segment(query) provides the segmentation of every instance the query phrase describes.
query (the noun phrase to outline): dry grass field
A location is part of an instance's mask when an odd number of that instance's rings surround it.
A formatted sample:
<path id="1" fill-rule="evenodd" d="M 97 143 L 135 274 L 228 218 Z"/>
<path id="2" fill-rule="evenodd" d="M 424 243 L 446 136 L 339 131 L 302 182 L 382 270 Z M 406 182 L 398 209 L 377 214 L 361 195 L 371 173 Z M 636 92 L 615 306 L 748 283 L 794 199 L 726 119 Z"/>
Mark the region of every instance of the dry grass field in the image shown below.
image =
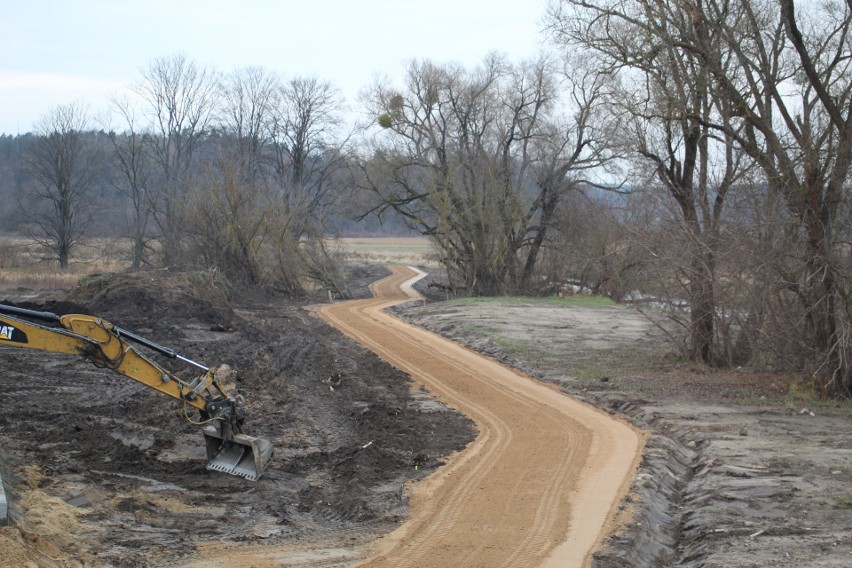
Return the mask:
<path id="1" fill-rule="evenodd" d="M 69 290 L 75 286 L 80 279 L 92 273 L 115 272 L 123 271 L 129 266 L 127 250 L 128 243 L 120 239 L 95 239 L 80 244 L 75 250 L 75 255 L 68 270 L 60 270 L 56 261 L 46 257 L 43 250 L 32 240 L 19 236 L 0 236 L 0 292 L 30 290 Z"/>
<path id="2" fill-rule="evenodd" d="M 428 239 L 421 237 L 367 237 L 365 238 L 341 238 L 336 245 L 337 251 L 342 254 L 344 259 L 351 264 L 411 264 L 433 266 L 437 266 L 432 247 Z"/>
<path id="3" fill-rule="evenodd" d="M 95 273 L 121 272 L 129 268 L 129 241 L 122 239 L 95 239 L 82 243 L 76 249 L 68 270 L 60 270 L 55 260 L 45 257 L 44 251 L 33 241 L 24 237 L 8 235 L 0 237 L 0 292 L 33 290 L 52 291 L 70 290 L 85 276 Z M 438 267 L 428 239 L 420 237 L 361 237 L 357 238 L 343 238 L 330 242 L 331 246 L 348 265 L 379 264 L 412 264 Z"/>

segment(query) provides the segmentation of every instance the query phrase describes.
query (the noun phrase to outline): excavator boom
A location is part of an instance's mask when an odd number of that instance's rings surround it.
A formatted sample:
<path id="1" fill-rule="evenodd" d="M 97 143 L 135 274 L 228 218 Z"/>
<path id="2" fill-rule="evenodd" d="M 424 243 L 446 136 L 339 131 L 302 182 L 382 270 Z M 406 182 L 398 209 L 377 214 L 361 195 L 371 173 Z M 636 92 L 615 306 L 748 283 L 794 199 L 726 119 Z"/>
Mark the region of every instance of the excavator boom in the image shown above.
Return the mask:
<path id="1" fill-rule="evenodd" d="M 232 396 L 223 389 L 215 370 L 182 356 L 170 348 L 163 346 L 97 317 L 78 314 L 61 315 L 0 304 L 0 341 L 0 345 L 5 345 L 81 356 L 99 367 L 105 367 L 176 399 L 181 403 L 184 417 L 192 422 L 205 425 L 204 434 L 208 460 L 207 468 L 255 480 L 259 479 L 272 456 L 273 448 L 269 441 L 242 434 L 244 416 L 241 396 Z M 179 360 L 199 372 L 193 379 L 184 379 L 166 370 L 130 343 L 138 344 L 169 358 Z M 199 415 L 199 420 L 189 419 L 189 408 Z"/>

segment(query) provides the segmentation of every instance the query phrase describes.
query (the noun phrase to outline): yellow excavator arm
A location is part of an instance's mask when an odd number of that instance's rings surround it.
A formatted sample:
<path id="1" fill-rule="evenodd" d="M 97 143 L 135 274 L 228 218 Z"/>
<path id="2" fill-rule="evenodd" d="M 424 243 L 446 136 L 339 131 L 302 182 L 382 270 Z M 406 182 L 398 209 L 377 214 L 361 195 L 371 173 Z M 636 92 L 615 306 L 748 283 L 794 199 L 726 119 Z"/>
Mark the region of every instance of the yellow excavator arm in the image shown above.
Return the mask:
<path id="1" fill-rule="evenodd" d="M 203 425 L 209 469 L 237 475 L 253 480 L 259 479 L 272 456 L 272 446 L 268 441 L 243 434 L 242 427 L 244 416 L 241 396 L 230 396 L 222 387 L 214 370 L 187 358 L 170 349 L 97 317 L 78 314 L 61 315 L 0 304 L 0 345 L 5 345 L 81 356 L 97 366 L 110 369 L 180 401 L 184 417 L 194 423 Z M 188 381 L 166 370 L 129 343 L 142 345 L 160 354 L 195 368 L 199 374 Z M 188 406 L 197 411 L 199 419 L 195 421 L 189 417 Z M 39 320 L 48 324 L 38 323 L 30 320 Z"/>

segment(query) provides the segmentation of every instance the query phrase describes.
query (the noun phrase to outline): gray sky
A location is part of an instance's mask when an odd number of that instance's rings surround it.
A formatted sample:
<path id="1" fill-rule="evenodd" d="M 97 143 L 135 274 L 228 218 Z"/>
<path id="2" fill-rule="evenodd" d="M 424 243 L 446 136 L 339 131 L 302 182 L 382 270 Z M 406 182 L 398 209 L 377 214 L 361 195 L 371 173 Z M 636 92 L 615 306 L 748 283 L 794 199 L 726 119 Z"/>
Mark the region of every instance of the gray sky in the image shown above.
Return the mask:
<path id="1" fill-rule="evenodd" d="M 398 79 L 408 59 L 427 58 L 440 63 L 455 62 L 472 67 L 480 63 L 489 51 L 500 51 L 515 61 L 535 55 L 543 40 L 538 28 L 546 0 L 315 0 L 311 1 L 271 0 L 0 0 L 0 133 L 15 134 L 30 131 L 35 121 L 52 107 L 83 99 L 93 113 L 106 106 L 109 94 L 124 94 L 151 59 L 183 52 L 190 59 L 226 72 L 242 66 L 259 66 L 288 75 L 315 75 L 338 86 L 353 104 L 358 90 L 368 85 L 377 74 Z"/>

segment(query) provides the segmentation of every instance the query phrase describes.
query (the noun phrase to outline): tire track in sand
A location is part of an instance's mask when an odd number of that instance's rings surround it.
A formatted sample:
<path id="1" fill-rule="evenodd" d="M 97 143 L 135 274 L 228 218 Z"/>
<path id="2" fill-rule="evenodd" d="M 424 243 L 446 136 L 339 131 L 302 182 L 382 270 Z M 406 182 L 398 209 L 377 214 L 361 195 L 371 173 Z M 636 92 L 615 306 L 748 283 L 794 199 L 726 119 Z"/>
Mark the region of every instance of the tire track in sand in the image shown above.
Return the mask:
<path id="1" fill-rule="evenodd" d="M 411 517 L 396 530 L 376 542 L 366 551 L 367 559 L 359 565 L 396 567 L 505 566 L 578 567 L 588 565 L 594 547 L 607 534 L 615 508 L 623 495 L 640 457 L 643 439 L 637 430 L 590 406 L 567 397 L 556 390 L 438 336 L 405 323 L 383 312 L 384 308 L 415 298 L 409 284 L 419 277 L 413 269 L 391 267 L 392 275 L 372 285 L 374 298 L 323 306 L 317 310 L 324 319 L 427 387 L 437 397 L 474 420 L 480 433 L 473 443 L 428 478 L 411 487 Z"/>

